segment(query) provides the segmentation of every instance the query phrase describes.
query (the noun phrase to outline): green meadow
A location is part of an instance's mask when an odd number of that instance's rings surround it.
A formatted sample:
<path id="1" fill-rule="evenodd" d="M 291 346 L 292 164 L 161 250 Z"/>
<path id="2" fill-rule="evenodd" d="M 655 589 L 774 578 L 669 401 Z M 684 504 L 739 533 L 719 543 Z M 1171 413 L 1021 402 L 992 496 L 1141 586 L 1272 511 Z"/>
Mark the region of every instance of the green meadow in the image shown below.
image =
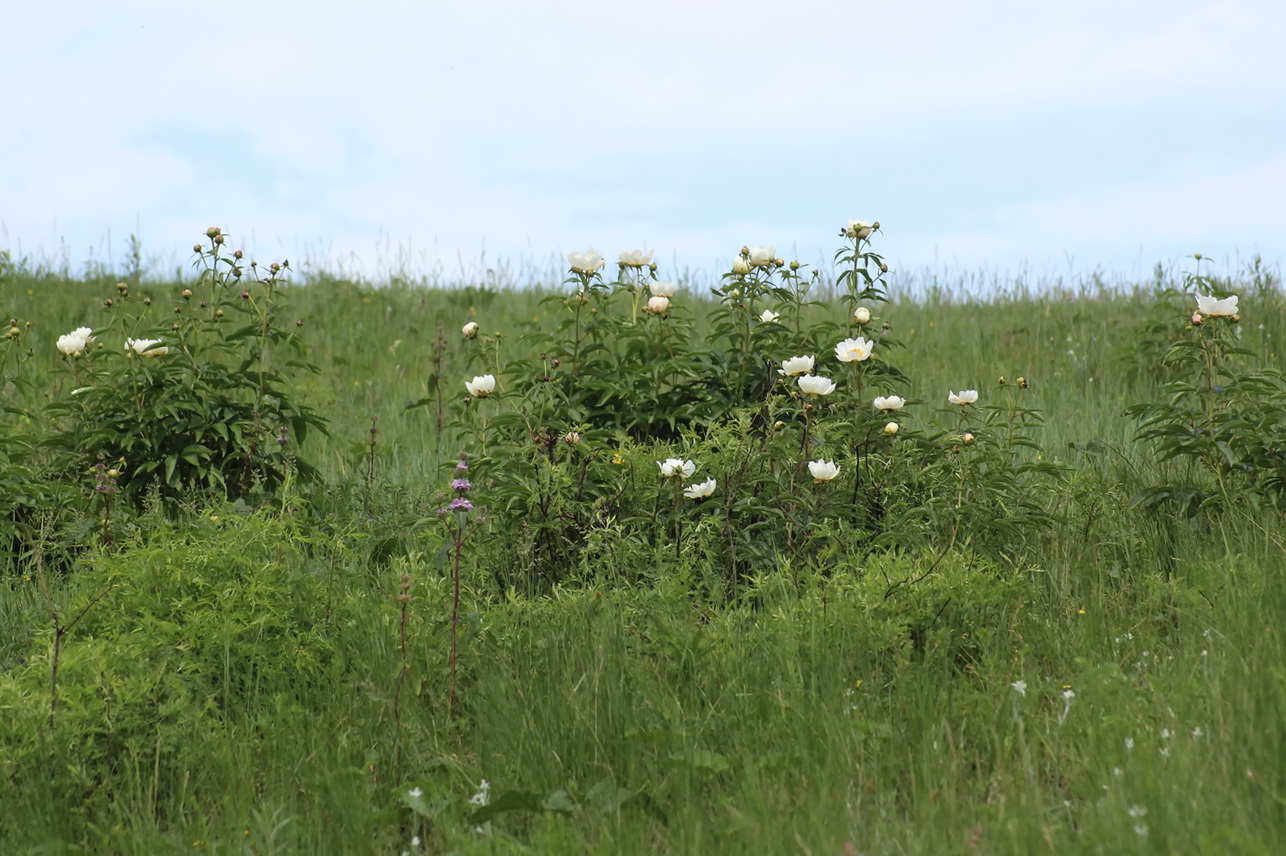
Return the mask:
<path id="1" fill-rule="evenodd" d="M 961 283 L 845 284 L 836 271 L 792 281 L 788 264 L 714 282 L 680 281 L 666 309 L 647 308 L 648 269 L 622 267 L 516 288 L 285 277 L 273 287 L 232 278 L 230 263 L 203 280 L 166 281 L 113 270 L 69 278 L 2 257 L 4 439 L 0 454 L 0 851 L 6 854 L 543 853 L 1067 854 L 1286 852 L 1286 585 L 1280 440 L 1286 302 L 1277 273 L 1253 267 L 1224 278 L 1188 265 L 1133 285 L 1000 283 L 978 295 Z M 816 354 L 838 390 L 803 395 L 777 367 L 795 354 Z M 714 493 L 690 498 L 657 464 L 689 460 Z M 1238 316 L 1192 320 L 1196 294 L 1239 295 Z M 849 362 L 831 352 L 840 337 L 871 334 L 875 355 Z M 897 389 L 907 409 L 874 413 L 870 396 Z M 83 326 L 97 338 L 69 356 L 59 338 Z M 126 335 L 161 340 L 163 356 L 121 346 Z M 835 479 L 809 478 L 811 457 L 837 462 Z M 204 433 L 174 448 L 175 425 L 200 422 Z M 496 392 L 471 396 L 464 383 L 492 373 Z M 853 303 L 870 306 L 874 322 L 854 324 Z M 966 388 L 980 393 L 974 406 L 948 403 Z M 757 321 L 761 309 L 784 307 L 781 321 Z M 858 238 L 847 269 L 864 264 Z"/>

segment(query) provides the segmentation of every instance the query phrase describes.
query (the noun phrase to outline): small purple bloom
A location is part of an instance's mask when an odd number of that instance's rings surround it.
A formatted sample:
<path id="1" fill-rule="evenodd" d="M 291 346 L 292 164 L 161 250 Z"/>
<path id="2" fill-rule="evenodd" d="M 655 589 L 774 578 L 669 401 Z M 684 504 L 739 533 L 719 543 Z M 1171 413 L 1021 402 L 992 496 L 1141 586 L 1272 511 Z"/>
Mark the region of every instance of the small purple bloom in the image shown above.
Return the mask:
<path id="1" fill-rule="evenodd" d="M 457 497 L 451 501 L 447 508 L 451 511 L 468 511 L 473 509 L 473 503 L 464 497 Z"/>
<path id="2" fill-rule="evenodd" d="M 451 486 L 453 490 L 460 492 L 467 492 L 471 487 L 470 481 L 466 478 L 457 478 L 452 481 Z"/>
<path id="3" fill-rule="evenodd" d="M 456 466 L 456 471 L 468 471 L 468 466 L 467 461 L 462 459 Z"/>

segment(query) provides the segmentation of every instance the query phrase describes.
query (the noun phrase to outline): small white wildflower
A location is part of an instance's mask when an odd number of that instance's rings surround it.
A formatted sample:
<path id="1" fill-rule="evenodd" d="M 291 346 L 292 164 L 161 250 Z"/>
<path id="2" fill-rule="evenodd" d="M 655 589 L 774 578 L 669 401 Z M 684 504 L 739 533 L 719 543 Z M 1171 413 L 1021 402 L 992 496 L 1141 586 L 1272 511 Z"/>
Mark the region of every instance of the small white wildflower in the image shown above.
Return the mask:
<path id="1" fill-rule="evenodd" d="M 479 784 L 477 793 L 468 801 L 473 805 L 481 807 L 489 804 L 489 792 L 491 787 L 487 779 L 483 779 Z"/>
<path id="2" fill-rule="evenodd" d="M 1125 748 L 1128 750 L 1132 750 L 1134 747 L 1134 741 L 1133 737 L 1125 737 L 1124 742 Z"/>
<path id="3" fill-rule="evenodd" d="M 1027 686 L 1025 680 L 1017 680 L 1011 683 L 1011 688 L 1021 696 L 1025 696 Z"/>
<path id="4" fill-rule="evenodd" d="M 421 797 L 423 793 L 422 789 L 418 787 L 414 787 L 408 791 L 408 795 L 413 799 L 417 799 Z"/>

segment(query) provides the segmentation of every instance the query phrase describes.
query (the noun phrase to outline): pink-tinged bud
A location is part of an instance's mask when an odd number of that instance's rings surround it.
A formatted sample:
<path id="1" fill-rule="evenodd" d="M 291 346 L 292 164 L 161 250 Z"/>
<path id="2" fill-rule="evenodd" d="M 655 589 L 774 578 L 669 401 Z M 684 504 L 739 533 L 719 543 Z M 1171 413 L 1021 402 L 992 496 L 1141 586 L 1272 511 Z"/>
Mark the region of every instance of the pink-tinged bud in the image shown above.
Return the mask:
<path id="1" fill-rule="evenodd" d="M 1198 312 L 1194 312 L 1191 317 L 1191 320 L 1194 325 L 1199 325 L 1203 323 L 1203 316 Z"/>
<path id="2" fill-rule="evenodd" d="M 185 289 L 181 292 L 181 296 L 185 299 L 190 299 L 192 296 L 192 291 L 189 289 Z"/>
<path id="3" fill-rule="evenodd" d="M 967 432 L 961 436 L 963 443 L 968 444 L 972 443 L 975 439 L 972 433 Z"/>

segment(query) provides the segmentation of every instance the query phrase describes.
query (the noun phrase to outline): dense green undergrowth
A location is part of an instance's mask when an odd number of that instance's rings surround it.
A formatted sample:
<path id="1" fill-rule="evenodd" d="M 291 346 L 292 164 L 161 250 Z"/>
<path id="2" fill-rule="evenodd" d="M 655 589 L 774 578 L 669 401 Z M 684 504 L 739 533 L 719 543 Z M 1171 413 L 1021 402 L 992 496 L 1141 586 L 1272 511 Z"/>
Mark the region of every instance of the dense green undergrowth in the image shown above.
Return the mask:
<path id="1" fill-rule="evenodd" d="M 1282 583 L 1279 350 L 1286 304 L 1273 275 L 1163 277 L 1128 292 L 1088 289 L 965 301 L 941 291 L 885 301 L 879 259 L 859 237 L 838 260 L 839 280 L 751 260 L 704 295 L 682 287 L 649 310 L 653 270 L 623 265 L 610 284 L 579 270 L 557 291 L 432 290 L 251 278 L 214 232 L 194 282 L 64 281 L 9 265 L 0 270 L 0 294 L 15 331 L 5 338 L 0 681 L 0 851 L 20 853 L 783 852 L 1279 852 L 1283 846 Z M 812 398 L 776 369 L 808 353 L 838 388 Z M 1241 295 L 1236 320 L 1221 305 L 1194 324 L 1192 296 Z M 867 358 L 829 357 L 836 339 L 871 334 Z M 101 342 L 62 356 L 59 336 L 85 325 Z M 465 396 L 485 372 L 499 379 L 489 396 Z M 901 396 L 906 410 L 873 410 L 873 396 Z M 972 406 L 946 400 L 967 388 L 980 394 Z M 163 344 L 122 348 L 126 335 Z"/>

